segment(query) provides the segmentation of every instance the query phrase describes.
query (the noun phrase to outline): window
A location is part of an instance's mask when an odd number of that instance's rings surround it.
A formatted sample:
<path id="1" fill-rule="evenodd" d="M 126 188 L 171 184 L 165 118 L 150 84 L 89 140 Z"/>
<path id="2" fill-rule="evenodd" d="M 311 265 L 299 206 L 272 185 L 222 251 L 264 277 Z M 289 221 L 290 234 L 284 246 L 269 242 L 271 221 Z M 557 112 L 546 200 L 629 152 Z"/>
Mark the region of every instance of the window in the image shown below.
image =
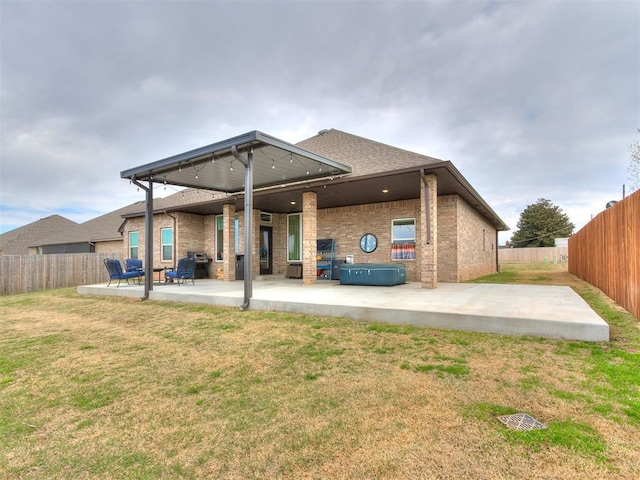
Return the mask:
<path id="1" fill-rule="evenodd" d="M 134 259 L 138 259 L 138 231 L 133 231 L 129 232 L 129 258 Z"/>
<path id="2" fill-rule="evenodd" d="M 161 231 L 161 261 L 165 262 L 173 260 L 173 228 L 162 228 Z"/>
<path id="3" fill-rule="evenodd" d="M 234 218 L 234 237 L 235 253 L 237 256 L 240 252 L 239 249 L 239 221 L 237 213 Z"/>
<path id="4" fill-rule="evenodd" d="M 402 219 L 396 219 L 392 220 L 392 235 L 391 258 L 394 260 L 400 260 L 415 259 L 415 218 L 404 218 Z"/>
<path id="5" fill-rule="evenodd" d="M 287 220 L 287 258 L 289 262 L 297 262 L 302 261 L 302 214 L 289 214 Z"/>
<path id="6" fill-rule="evenodd" d="M 224 238 L 224 215 L 217 215 L 215 218 L 215 261 L 221 262 L 223 260 Z M 234 236 L 235 254 L 239 255 L 239 224 L 238 215 L 236 214 L 234 218 Z"/>
<path id="7" fill-rule="evenodd" d="M 260 212 L 260 219 L 261 223 L 270 224 L 274 223 L 273 222 L 273 218 L 272 213 L 264 212 Z"/>
<path id="8" fill-rule="evenodd" d="M 215 261 L 223 261 L 224 236 L 224 215 L 217 215 L 215 218 Z"/>

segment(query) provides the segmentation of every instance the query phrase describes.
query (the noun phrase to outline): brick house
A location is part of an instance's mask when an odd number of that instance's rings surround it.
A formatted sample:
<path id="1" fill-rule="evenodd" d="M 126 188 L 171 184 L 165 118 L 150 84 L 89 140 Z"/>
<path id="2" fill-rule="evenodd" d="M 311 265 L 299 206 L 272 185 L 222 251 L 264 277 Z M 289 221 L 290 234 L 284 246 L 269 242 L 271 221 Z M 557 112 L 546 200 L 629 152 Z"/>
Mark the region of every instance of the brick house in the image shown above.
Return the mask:
<path id="1" fill-rule="evenodd" d="M 252 275 L 285 275 L 291 272 L 291 265 L 301 265 L 303 283 L 313 283 L 327 276 L 318 266 L 318 240 L 330 239 L 331 257 L 339 261 L 349 259 L 356 263 L 402 263 L 406 265 L 408 282 L 421 282 L 424 287 L 436 287 L 438 282 L 458 282 L 497 271 L 497 231 L 508 230 L 506 225 L 451 163 L 332 129 L 293 145 L 274 139 L 274 144 L 259 152 L 260 132 L 253 132 L 249 138 L 256 149 L 256 177 L 265 178 L 280 171 L 289 176 L 287 168 L 293 165 L 306 172 L 295 178 L 265 181 L 265 187 L 253 185 L 250 231 L 253 241 L 250 250 L 245 249 L 247 193 L 223 191 L 214 187 L 216 180 L 233 173 L 240 166 L 231 153 L 240 137 L 121 173 L 144 187 L 144 180 L 149 181 L 148 196 L 155 186 L 169 183 L 190 187 L 180 193 L 155 201 L 149 197 L 146 204 L 153 204 L 151 227 L 145 227 L 145 208 L 124 215 L 123 233 L 125 256 L 145 258 L 146 228 L 151 228 L 153 252 L 151 258 L 154 267 L 172 266 L 189 252 L 205 252 L 212 260 L 208 266 L 208 276 L 230 281 L 236 279 L 238 255 L 250 252 Z M 375 249 L 360 247 L 364 234 L 372 234 L 377 242 Z"/>

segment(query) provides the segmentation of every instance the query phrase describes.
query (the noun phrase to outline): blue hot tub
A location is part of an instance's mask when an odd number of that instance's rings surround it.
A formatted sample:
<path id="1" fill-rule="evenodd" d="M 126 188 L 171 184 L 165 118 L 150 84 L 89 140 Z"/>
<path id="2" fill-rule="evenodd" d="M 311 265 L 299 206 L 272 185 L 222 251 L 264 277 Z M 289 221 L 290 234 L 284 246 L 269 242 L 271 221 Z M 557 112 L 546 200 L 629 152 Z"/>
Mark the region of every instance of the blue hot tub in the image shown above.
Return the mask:
<path id="1" fill-rule="evenodd" d="M 369 264 L 363 263 L 361 264 L 344 264 L 340 265 L 340 285 L 347 285 L 389 286 L 402 284 L 406 283 L 406 268 L 404 264 Z"/>

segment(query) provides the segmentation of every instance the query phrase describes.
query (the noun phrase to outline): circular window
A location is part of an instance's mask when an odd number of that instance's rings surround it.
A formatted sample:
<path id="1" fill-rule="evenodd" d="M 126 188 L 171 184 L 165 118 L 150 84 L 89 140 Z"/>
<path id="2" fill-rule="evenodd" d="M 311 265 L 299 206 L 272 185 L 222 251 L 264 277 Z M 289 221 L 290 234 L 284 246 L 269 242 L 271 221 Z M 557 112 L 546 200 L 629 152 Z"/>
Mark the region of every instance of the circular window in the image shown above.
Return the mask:
<path id="1" fill-rule="evenodd" d="M 360 240 L 360 249 L 366 253 L 370 253 L 376 250 L 377 246 L 377 240 L 376 236 L 370 233 L 367 233 L 362 236 Z"/>

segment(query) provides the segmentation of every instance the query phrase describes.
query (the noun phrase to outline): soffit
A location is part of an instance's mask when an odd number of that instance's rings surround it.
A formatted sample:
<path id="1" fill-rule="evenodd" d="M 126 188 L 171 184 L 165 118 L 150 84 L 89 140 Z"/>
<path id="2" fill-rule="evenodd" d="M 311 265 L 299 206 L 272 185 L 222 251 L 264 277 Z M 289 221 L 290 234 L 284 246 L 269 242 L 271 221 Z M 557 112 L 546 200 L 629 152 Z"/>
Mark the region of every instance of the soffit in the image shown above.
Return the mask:
<path id="1" fill-rule="evenodd" d="M 245 134 L 121 172 L 121 178 L 224 192 L 231 194 L 245 191 L 245 168 L 232 153 L 233 147 L 246 160 L 251 151 L 253 156 L 253 188 L 257 189 L 277 185 L 282 185 L 319 178 L 339 175 L 351 172 L 351 167 L 257 131 L 253 131 Z"/>
<path id="2" fill-rule="evenodd" d="M 499 230 L 510 229 L 488 205 L 449 161 L 441 161 L 434 164 L 429 164 L 418 168 L 414 167 L 400 171 L 357 177 L 343 176 L 331 177 L 307 183 L 266 189 L 254 192 L 254 209 L 274 213 L 297 213 L 302 211 L 302 194 L 311 190 L 317 194 L 317 208 L 321 209 L 415 199 L 420 197 L 421 174 L 433 174 L 437 176 L 438 196 L 457 195 L 463 199 Z M 210 201 L 187 205 L 175 206 L 167 211 L 179 211 L 203 215 L 221 214 L 225 203 L 233 203 L 237 211 L 243 211 L 243 195 L 239 194 Z"/>

